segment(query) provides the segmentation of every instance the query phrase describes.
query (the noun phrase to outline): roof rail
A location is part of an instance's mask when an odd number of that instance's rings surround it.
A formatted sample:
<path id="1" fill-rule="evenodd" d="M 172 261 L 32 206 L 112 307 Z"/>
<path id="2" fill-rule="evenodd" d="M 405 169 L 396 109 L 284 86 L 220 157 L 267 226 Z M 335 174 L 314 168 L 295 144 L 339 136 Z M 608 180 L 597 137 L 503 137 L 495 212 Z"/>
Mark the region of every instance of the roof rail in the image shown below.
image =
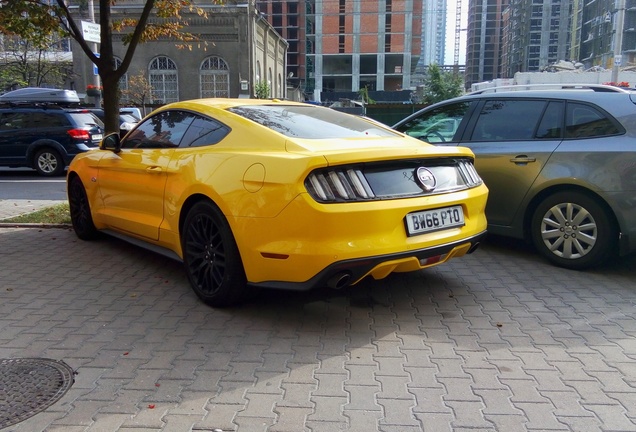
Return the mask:
<path id="1" fill-rule="evenodd" d="M 76 105 L 50 102 L 41 102 L 19 101 L 10 101 L 8 102 L 0 101 L 0 107 L 5 108 L 32 108 L 55 109 L 62 109 Z"/>
<path id="2" fill-rule="evenodd" d="M 596 92 L 605 92 L 628 93 L 635 89 L 630 89 L 603 84 L 592 84 L 570 83 L 548 83 L 544 84 L 522 84 L 502 86 L 491 87 L 474 91 L 466 94 L 471 95 L 502 91 L 513 91 L 536 90 L 552 90 L 556 89 L 589 90 Z"/>

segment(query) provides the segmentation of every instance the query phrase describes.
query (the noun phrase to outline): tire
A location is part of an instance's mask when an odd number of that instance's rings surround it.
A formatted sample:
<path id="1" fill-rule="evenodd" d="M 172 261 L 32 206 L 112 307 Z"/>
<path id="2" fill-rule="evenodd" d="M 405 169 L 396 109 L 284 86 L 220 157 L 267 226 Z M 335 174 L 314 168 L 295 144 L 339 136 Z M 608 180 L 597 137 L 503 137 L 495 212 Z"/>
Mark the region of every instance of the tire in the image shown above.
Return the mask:
<path id="1" fill-rule="evenodd" d="M 194 291 L 203 302 L 214 307 L 224 307 L 236 304 L 245 298 L 247 291 L 247 283 L 239 251 L 229 225 L 222 213 L 211 203 L 206 201 L 195 204 L 189 212 L 186 217 L 181 238 L 184 262 L 188 278 Z"/>
<path id="2" fill-rule="evenodd" d="M 44 148 L 37 151 L 34 158 L 34 167 L 39 174 L 43 176 L 61 176 L 64 172 L 65 164 L 62 158 L 58 152 L 49 148 Z"/>
<path id="3" fill-rule="evenodd" d="M 89 203 L 85 189 L 79 177 L 75 176 L 70 181 L 68 191 L 70 214 L 73 228 L 78 238 L 85 240 L 91 240 L 97 238 L 99 233 L 93 222 Z"/>
<path id="4" fill-rule="evenodd" d="M 557 266 L 575 270 L 580 270 L 600 265 L 617 254 L 618 231 L 611 214 L 594 199 L 580 192 L 559 192 L 548 197 L 536 208 L 531 223 L 531 235 L 533 243 L 539 253 Z"/>

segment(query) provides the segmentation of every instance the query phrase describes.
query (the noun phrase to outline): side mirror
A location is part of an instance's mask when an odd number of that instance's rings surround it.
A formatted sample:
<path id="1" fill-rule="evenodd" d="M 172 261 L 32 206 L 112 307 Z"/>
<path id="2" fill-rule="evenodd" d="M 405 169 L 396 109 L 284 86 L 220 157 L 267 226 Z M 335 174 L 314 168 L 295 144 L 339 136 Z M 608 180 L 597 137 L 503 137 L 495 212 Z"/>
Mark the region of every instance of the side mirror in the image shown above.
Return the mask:
<path id="1" fill-rule="evenodd" d="M 121 143 L 119 133 L 110 133 L 104 137 L 100 144 L 100 150 L 110 150 L 115 153 L 119 153 L 121 149 Z"/>

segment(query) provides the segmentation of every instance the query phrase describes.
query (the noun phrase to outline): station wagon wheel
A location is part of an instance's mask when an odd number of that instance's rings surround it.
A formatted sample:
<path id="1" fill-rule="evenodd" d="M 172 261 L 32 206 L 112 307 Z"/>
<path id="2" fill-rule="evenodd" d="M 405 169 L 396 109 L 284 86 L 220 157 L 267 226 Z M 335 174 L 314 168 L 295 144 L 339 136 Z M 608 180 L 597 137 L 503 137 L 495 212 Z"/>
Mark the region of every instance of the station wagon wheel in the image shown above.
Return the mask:
<path id="1" fill-rule="evenodd" d="M 197 296 L 207 304 L 217 307 L 229 306 L 242 300 L 247 292 L 246 279 L 240 255 L 229 225 L 222 213 L 215 206 L 208 202 L 199 202 L 189 211 L 184 224 L 182 239 L 183 258 L 189 280 Z"/>
<path id="2" fill-rule="evenodd" d="M 84 187 L 80 178 L 76 176 L 70 180 L 68 188 L 69 207 L 72 225 L 77 237 L 83 240 L 90 240 L 98 237 L 98 231 L 94 225 L 91 213 L 89 201 Z"/>
<path id="3" fill-rule="evenodd" d="M 539 205 L 534 213 L 531 224 L 531 233 L 533 242 L 538 251 L 550 261 L 561 267 L 578 270 L 599 265 L 614 255 L 617 249 L 618 236 L 616 227 L 610 214 L 594 199 L 584 194 L 577 192 L 566 193 L 562 192 L 548 197 Z"/>
<path id="4" fill-rule="evenodd" d="M 58 152 L 49 148 L 45 148 L 36 152 L 34 160 L 35 161 L 34 166 L 39 174 L 45 176 L 55 176 L 62 175 L 65 167 L 64 161 Z"/>

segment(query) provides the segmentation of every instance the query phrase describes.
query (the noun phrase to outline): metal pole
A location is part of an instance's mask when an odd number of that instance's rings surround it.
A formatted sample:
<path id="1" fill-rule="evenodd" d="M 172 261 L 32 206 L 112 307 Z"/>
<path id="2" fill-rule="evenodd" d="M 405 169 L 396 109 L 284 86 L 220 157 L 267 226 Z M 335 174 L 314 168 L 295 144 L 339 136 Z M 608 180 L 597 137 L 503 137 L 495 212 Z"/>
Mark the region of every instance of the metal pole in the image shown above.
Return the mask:
<path id="1" fill-rule="evenodd" d="M 95 24 L 94 1 L 95 0 L 88 0 L 88 5 L 89 19 Z M 99 95 L 94 97 L 96 109 L 101 107 L 101 95 Z M 100 78 L 98 74 L 94 74 L 94 84 L 99 90 L 100 84 Z M 92 48 L 93 53 L 97 53 L 97 43 L 92 43 Z M 624 1 L 626 0 L 621 0 Z"/>
<path id="2" fill-rule="evenodd" d="M 622 43 L 625 12 L 625 6 L 626 0 L 616 0 L 616 16 L 614 40 L 614 58 L 611 81 L 618 84 L 618 79 L 619 69 L 622 64 Z"/>

